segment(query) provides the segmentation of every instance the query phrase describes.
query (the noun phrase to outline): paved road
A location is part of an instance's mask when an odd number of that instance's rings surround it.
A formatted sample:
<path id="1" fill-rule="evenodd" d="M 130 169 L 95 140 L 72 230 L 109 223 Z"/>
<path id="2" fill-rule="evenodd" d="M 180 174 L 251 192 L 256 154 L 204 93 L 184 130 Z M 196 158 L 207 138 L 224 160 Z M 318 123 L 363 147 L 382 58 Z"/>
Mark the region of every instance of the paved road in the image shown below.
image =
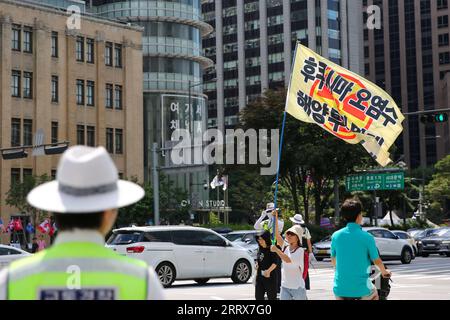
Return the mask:
<path id="1" fill-rule="evenodd" d="M 390 262 L 386 263 L 388 267 L 393 273 L 391 288 L 390 300 L 450 300 L 450 258 L 436 256 L 432 256 L 427 258 L 418 257 L 409 265 L 403 265 L 399 262 Z M 197 285 L 194 281 L 179 281 L 174 283 L 172 287 L 166 290 L 167 298 L 175 300 L 254 300 L 254 287 L 250 282 L 242 285 L 236 285 L 229 279 L 215 279 L 202 286 Z M 334 272 L 329 261 L 316 262 L 310 272 L 312 290 L 308 291 L 308 298 L 312 300 L 327 300 L 334 299 L 332 289 Z"/>

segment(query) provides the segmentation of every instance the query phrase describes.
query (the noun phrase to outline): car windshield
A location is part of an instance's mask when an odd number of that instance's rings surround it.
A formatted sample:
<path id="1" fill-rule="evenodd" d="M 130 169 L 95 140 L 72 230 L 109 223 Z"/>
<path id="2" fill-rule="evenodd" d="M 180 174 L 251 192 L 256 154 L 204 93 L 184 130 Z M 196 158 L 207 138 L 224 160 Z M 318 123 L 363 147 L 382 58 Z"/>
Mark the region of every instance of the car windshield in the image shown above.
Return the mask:
<path id="1" fill-rule="evenodd" d="M 230 241 L 238 241 L 242 239 L 243 235 L 244 234 L 228 234 L 223 236 Z"/>
<path id="2" fill-rule="evenodd" d="M 133 243 L 138 242 L 141 237 L 142 233 L 140 232 L 125 232 L 121 232 L 113 233 L 106 243 L 109 245 L 125 245 Z"/>
<path id="3" fill-rule="evenodd" d="M 434 236 L 438 236 L 440 237 L 445 236 L 449 236 L 450 234 L 450 229 L 440 229 L 433 233 Z"/>
<path id="4" fill-rule="evenodd" d="M 422 230 L 415 230 L 407 232 L 411 235 L 409 236 L 412 236 L 413 237 L 418 235 L 422 233 L 424 231 Z"/>

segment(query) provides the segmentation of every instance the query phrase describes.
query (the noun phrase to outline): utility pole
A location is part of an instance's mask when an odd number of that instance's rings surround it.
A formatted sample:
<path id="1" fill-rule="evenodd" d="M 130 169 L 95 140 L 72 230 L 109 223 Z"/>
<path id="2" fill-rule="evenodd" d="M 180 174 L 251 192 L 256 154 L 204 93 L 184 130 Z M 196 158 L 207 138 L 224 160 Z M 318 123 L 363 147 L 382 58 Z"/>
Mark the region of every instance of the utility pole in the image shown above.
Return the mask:
<path id="1" fill-rule="evenodd" d="M 152 181 L 153 187 L 153 193 L 154 213 L 155 225 L 159 225 L 160 223 L 159 201 L 159 183 L 158 162 L 158 145 L 157 143 L 153 143 L 152 154 L 152 169 L 153 177 Z"/>

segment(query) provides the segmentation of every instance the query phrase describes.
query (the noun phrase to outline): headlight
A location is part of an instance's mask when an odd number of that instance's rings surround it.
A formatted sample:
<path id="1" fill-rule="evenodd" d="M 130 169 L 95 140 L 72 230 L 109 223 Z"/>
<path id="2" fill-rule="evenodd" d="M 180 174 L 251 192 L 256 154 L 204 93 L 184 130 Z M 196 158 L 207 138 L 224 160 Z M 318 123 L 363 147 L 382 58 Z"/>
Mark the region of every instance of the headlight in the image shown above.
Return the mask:
<path id="1" fill-rule="evenodd" d="M 450 240 L 444 240 L 446 241 L 442 241 L 442 244 L 450 244 Z"/>
<path id="2" fill-rule="evenodd" d="M 421 241 L 417 241 L 417 244 L 422 244 L 422 242 Z"/>

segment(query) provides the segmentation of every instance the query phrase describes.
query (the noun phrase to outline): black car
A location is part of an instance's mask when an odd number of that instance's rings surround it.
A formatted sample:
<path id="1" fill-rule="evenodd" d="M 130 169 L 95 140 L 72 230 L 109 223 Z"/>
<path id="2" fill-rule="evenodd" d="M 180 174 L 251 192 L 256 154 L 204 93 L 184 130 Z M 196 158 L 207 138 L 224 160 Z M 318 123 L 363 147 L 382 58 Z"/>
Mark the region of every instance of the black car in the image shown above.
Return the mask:
<path id="1" fill-rule="evenodd" d="M 445 255 L 450 258 L 450 228 L 443 228 L 436 232 L 432 236 L 424 238 L 420 241 L 421 243 L 421 255 L 426 258 L 430 254 L 438 254 Z"/>
<path id="2" fill-rule="evenodd" d="M 418 252 L 417 255 L 421 256 L 422 254 L 422 244 L 421 240 L 425 238 L 433 236 L 441 230 L 440 228 L 429 228 L 427 229 L 421 230 L 421 231 L 414 234 L 413 237 L 416 241 L 416 244 Z"/>

